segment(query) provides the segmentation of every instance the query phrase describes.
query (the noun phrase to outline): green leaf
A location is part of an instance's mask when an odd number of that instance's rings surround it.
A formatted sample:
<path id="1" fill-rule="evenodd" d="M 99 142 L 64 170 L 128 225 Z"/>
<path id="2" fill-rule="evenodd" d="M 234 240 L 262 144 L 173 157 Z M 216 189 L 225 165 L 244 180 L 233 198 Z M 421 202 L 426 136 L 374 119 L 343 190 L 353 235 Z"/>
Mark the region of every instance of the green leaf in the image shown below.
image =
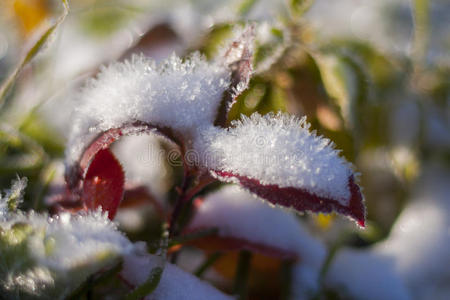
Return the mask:
<path id="1" fill-rule="evenodd" d="M 368 96 L 367 87 L 367 83 L 363 71 L 359 68 L 358 64 L 348 57 L 332 53 L 316 53 L 312 55 L 319 69 L 324 87 L 328 95 L 334 100 L 336 105 L 340 108 L 342 116 L 346 123 L 347 127 L 355 129 L 358 124 L 358 114 L 357 112 L 363 101 L 367 100 Z"/>
<path id="2" fill-rule="evenodd" d="M 417 62 L 423 62 L 426 56 L 428 46 L 429 42 L 429 32 L 430 28 L 429 15 L 430 5 L 429 0 L 414 0 L 414 21 L 415 19 L 414 34 L 413 56 Z"/>
<path id="3" fill-rule="evenodd" d="M 19 127 L 19 131 L 30 137 L 38 143 L 45 149 L 47 153 L 57 156 L 62 156 L 64 152 L 64 143 L 63 138 L 57 131 L 50 127 L 43 117 L 36 112 L 36 109 L 33 109 L 30 113 L 26 115 L 24 119 L 21 123 Z M 39 109 L 39 106 L 35 107 Z"/>
<path id="4" fill-rule="evenodd" d="M 284 34 L 283 30 L 275 27 L 271 27 L 268 33 L 268 37 L 264 43 L 258 43 L 255 49 L 254 60 L 253 64 L 256 73 L 260 73 L 266 71 L 279 60 L 282 56 L 287 46 L 286 38 Z"/>
<path id="5" fill-rule="evenodd" d="M 37 169 L 40 168 L 47 158 L 45 151 L 43 150 L 41 146 L 27 136 L 4 124 L 0 124 L 0 173 L 12 173 L 23 172 Z"/>
<path id="6" fill-rule="evenodd" d="M 292 14 L 297 17 L 301 16 L 311 7 L 314 2 L 314 0 L 290 0 L 290 6 Z"/>
<path id="7" fill-rule="evenodd" d="M 239 15 L 244 16 L 246 16 L 250 11 L 254 5 L 258 0 L 243 0 L 240 4 L 238 10 Z"/>
<path id="8" fill-rule="evenodd" d="M 215 56 L 225 40 L 231 36 L 232 32 L 232 26 L 229 24 L 216 24 L 211 30 L 205 37 L 199 50 L 209 59 L 213 58 Z"/>
<path id="9" fill-rule="evenodd" d="M 119 29 L 124 27 L 132 18 L 139 14 L 139 9 L 134 7 L 120 5 L 117 3 L 112 5 L 110 4 L 98 3 L 100 4 L 91 6 L 90 9 L 80 15 L 80 22 L 85 33 L 90 35 L 94 38 L 104 38 L 111 35 Z"/>
<path id="10" fill-rule="evenodd" d="M 8 208 L 9 212 L 13 212 L 17 210 L 18 207 L 23 200 L 24 191 L 26 187 L 27 183 L 27 179 L 26 177 L 22 178 L 22 179 L 18 177 L 15 181 L 14 180 L 11 187 L 6 194 L 6 203 L 8 204 Z"/>
<path id="11" fill-rule="evenodd" d="M 67 0 L 61 0 L 63 5 L 63 12 L 53 25 L 52 25 L 39 37 L 35 43 L 33 43 L 14 70 L 0 86 L 0 108 L 2 107 L 9 89 L 11 88 L 18 76 L 24 67 L 38 54 L 49 39 L 51 35 L 56 29 L 64 20 L 68 13 L 69 9 Z"/>

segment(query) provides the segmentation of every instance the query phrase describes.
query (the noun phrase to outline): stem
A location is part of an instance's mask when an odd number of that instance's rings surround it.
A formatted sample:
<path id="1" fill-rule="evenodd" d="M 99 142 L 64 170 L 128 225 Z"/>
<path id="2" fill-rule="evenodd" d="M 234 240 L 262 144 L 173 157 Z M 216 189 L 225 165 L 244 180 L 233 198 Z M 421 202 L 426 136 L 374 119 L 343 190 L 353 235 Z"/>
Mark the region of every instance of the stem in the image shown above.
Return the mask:
<path id="1" fill-rule="evenodd" d="M 197 277 L 201 278 L 205 271 L 215 263 L 222 255 L 222 253 L 220 252 L 215 252 L 209 256 L 203 264 L 198 267 L 198 268 L 194 273 Z"/>
<path id="2" fill-rule="evenodd" d="M 174 209 L 170 220 L 169 231 L 169 238 L 173 237 L 174 235 L 178 233 L 176 228 L 177 224 L 178 218 L 185 203 L 187 198 L 186 196 L 186 192 L 190 183 L 191 179 L 189 173 L 187 170 L 186 165 L 183 178 L 183 181 L 176 200 Z"/>
<path id="3" fill-rule="evenodd" d="M 233 290 L 235 295 L 237 293 L 239 300 L 245 300 L 247 297 L 248 289 L 247 284 L 248 286 L 248 282 L 250 267 L 252 253 L 246 250 L 242 250 L 239 254 L 238 264 L 237 266 Z"/>
<path id="4" fill-rule="evenodd" d="M 184 206 L 187 203 L 194 198 L 195 194 L 196 195 L 208 185 L 216 180 L 208 174 L 204 174 L 198 177 L 198 183 L 189 189 L 188 188 L 193 179 L 193 176 L 191 176 L 189 171 L 185 171 L 182 186 L 179 190 L 179 194 L 177 198 L 174 210 L 171 217 L 169 232 L 169 236 L 172 237 L 178 234 L 180 230 L 179 225 L 179 219 Z M 185 170 L 187 168 L 185 165 Z"/>
<path id="5" fill-rule="evenodd" d="M 429 21 L 429 0 L 414 0 L 414 31 L 414 36 L 413 55 L 416 60 L 416 62 L 423 63 L 425 62 L 428 43 L 430 26 Z"/>
<path id="6" fill-rule="evenodd" d="M 290 291 L 291 293 L 292 283 L 292 274 L 293 262 L 290 260 L 284 260 L 281 265 L 280 275 L 281 279 L 281 295 L 280 299 L 282 299 L 286 300 L 291 298 Z"/>

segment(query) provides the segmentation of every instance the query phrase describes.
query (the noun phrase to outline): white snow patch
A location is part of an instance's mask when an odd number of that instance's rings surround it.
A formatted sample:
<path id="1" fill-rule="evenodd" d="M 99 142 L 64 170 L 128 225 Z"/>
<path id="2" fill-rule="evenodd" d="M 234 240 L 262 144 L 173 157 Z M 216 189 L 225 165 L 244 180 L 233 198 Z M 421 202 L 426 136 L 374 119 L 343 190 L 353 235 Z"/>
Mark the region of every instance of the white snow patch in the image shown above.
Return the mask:
<path id="1" fill-rule="evenodd" d="M 190 229 L 210 227 L 217 227 L 219 230 L 219 235 L 225 237 L 232 237 L 239 238 L 291 252 L 296 252 L 305 263 L 316 265 L 320 265 L 324 258 L 325 254 L 325 250 L 322 244 L 318 241 L 310 236 L 300 225 L 295 215 L 282 209 L 276 208 L 266 203 L 261 199 L 254 196 L 249 192 L 235 185 L 229 185 L 222 188 L 218 191 L 208 195 L 198 209 L 192 221 L 189 225 Z"/>
<path id="2" fill-rule="evenodd" d="M 347 249 L 342 249 L 336 255 L 325 279 L 326 286 L 334 289 L 344 296 L 349 296 L 353 299 L 359 299 L 376 300 L 380 299 L 393 300 L 411 299 L 408 290 L 396 272 L 394 267 L 395 261 L 387 257 L 384 257 L 374 254 L 370 251 Z"/>
<path id="3" fill-rule="evenodd" d="M 281 113 L 262 116 L 256 113 L 249 118 L 242 115 L 241 121 L 234 121 L 231 128 L 224 130 L 211 128 L 200 133 L 195 145 L 201 154 L 202 163 L 210 169 L 226 171 L 256 179 L 266 185 L 273 184 L 283 187 L 293 187 L 305 190 L 312 194 L 337 200 L 343 205 L 348 205 L 350 194 L 348 183 L 349 177 L 352 173 L 351 167 L 344 159 L 340 158 L 332 143 L 327 139 L 320 137 L 309 131 L 310 126 L 306 121 L 305 116 L 301 119 L 290 115 Z"/>
<path id="4" fill-rule="evenodd" d="M 164 269 L 159 283 L 154 292 L 144 298 L 147 300 L 180 300 L 187 299 L 206 300 L 215 299 L 219 300 L 223 299 L 231 300 L 233 298 L 224 294 L 207 283 L 169 263 L 165 263 Z M 142 253 L 135 253 L 125 257 L 121 276 L 128 282 L 136 286 L 143 284 L 148 278 L 152 270 L 157 267 L 162 267 L 164 263 L 163 259 L 159 256 Z"/>
<path id="5" fill-rule="evenodd" d="M 32 247 L 31 252 L 40 265 L 44 265 L 56 270 L 65 271 L 90 262 L 95 264 L 100 255 L 107 254 L 111 256 L 123 255 L 131 251 L 133 247 L 129 240 L 121 233 L 117 229 L 116 225 L 109 220 L 106 214 L 97 211 L 83 215 L 72 215 L 65 213 L 55 218 L 49 219 L 45 231 L 44 241 L 52 240 L 52 249 L 49 253 L 40 239 L 31 242 Z M 40 216 L 35 216 L 35 218 L 40 218 Z M 41 221 L 38 222 L 45 224 Z"/>
<path id="6" fill-rule="evenodd" d="M 395 261 L 395 268 L 413 293 L 419 299 L 430 299 L 430 293 L 439 294 L 442 289 L 448 289 L 448 283 L 450 279 L 450 227 L 450 204 L 449 197 L 450 191 L 448 183 L 450 182 L 450 172 L 433 167 L 426 169 L 421 180 L 417 184 L 418 188 L 412 200 L 402 213 L 394 226 L 388 239 L 377 246 L 374 250 L 381 255 L 392 257 Z"/>
<path id="7" fill-rule="evenodd" d="M 133 184 L 146 185 L 153 196 L 162 202 L 166 193 L 170 187 L 171 181 L 171 173 L 166 161 L 166 154 L 162 148 L 158 137 L 151 135 L 144 135 L 140 136 L 126 136 L 121 138 L 119 142 L 115 144 L 112 150 L 114 154 L 120 162 L 125 172 L 126 182 Z"/>
<path id="8" fill-rule="evenodd" d="M 133 244 L 117 230 L 116 226 L 104 214 L 99 211 L 76 215 L 65 213 L 53 218 L 32 212 L 25 214 L 20 211 L 9 215 L 7 220 L 0 222 L 1 231 L 16 230 L 16 225 L 25 226 L 22 231 L 24 243 L 27 247 L 24 254 L 20 244 L 16 241 L 7 238 L 2 242 L 2 247 L 18 247 L 17 255 L 13 256 L 13 252 L 9 250 L 10 254 L 2 263 L 0 270 L 3 278 L 0 283 L 8 295 L 34 295 L 44 298 L 65 298 L 89 276 L 114 263 L 120 256 L 130 253 L 133 249 Z M 18 237 L 23 238 L 19 233 Z"/>

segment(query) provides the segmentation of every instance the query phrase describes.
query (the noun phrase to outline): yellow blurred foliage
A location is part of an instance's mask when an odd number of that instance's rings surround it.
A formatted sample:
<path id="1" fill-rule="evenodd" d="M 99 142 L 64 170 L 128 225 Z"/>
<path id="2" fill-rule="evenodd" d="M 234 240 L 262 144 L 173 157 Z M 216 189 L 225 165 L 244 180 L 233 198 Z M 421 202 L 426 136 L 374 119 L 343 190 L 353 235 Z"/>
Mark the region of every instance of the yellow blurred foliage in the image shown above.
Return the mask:
<path id="1" fill-rule="evenodd" d="M 26 37 L 33 33 L 34 30 L 38 28 L 45 23 L 47 18 L 50 15 L 48 1 L 44 0 L 12 0 L 11 6 L 14 18 L 19 25 L 20 30 L 23 36 Z"/>
<path id="2" fill-rule="evenodd" d="M 318 226 L 323 230 L 327 230 L 333 223 L 335 216 L 334 214 L 324 214 L 320 213 L 316 215 L 314 215 L 314 218 Z"/>

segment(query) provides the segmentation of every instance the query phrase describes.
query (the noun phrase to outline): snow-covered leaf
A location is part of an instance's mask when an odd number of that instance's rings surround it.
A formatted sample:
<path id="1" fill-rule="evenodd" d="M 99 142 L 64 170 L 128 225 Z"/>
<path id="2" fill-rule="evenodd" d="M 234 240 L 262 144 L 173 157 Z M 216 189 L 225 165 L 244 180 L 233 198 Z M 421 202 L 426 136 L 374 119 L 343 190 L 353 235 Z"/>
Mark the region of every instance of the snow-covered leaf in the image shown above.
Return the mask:
<path id="1" fill-rule="evenodd" d="M 300 119 L 286 114 L 279 113 L 262 116 L 256 113 L 249 118 L 243 116 L 241 121 L 232 122 L 232 127 L 226 130 L 220 130 L 212 128 L 200 134 L 196 146 L 202 154 L 203 163 L 219 180 L 236 182 L 273 204 L 293 208 L 299 211 L 330 212 L 334 211 L 350 217 L 363 227 L 365 220 L 365 209 L 362 195 L 358 186 L 355 182 L 355 177 L 350 165 L 342 158 L 338 154 L 329 140 L 317 136 L 309 131 L 309 125 L 304 118 Z"/>
<path id="2" fill-rule="evenodd" d="M 19 212 L 10 215 L 8 219 L 0 222 L 0 279 L 0 287 L 4 296 L 10 299 L 64 299 L 91 275 L 118 262 L 121 256 L 128 253 L 133 249 L 133 245 L 119 232 L 114 224 L 109 221 L 106 215 L 97 211 L 85 214 L 73 215 L 66 213 L 52 218 L 32 212 L 27 215 Z"/>
<path id="3" fill-rule="evenodd" d="M 230 80 L 230 69 L 221 62 L 209 63 L 197 53 L 183 60 L 174 55 L 158 65 L 144 56 L 133 56 L 131 60 L 120 63 L 116 63 L 102 69 L 95 79 L 91 79 L 80 96 L 80 102 L 76 109 L 73 129 L 66 152 L 66 178 L 72 190 L 78 188 L 88 165 L 98 151 L 107 147 L 121 136 L 126 135 L 155 132 L 161 134 L 170 139 L 182 147 L 189 143 L 189 139 L 197 129 L 213 124 L 222 99 L 222 95 L 229 86 Z"/>
<path id="4" fill-rule="evenodd" d="M 199 205 L 193 219 L 187 228 L 185 232 L 195 232 L 207 228 L 217 228 L 218 232 L 215 237 L 207 237 L 191 243 L 207 251 L 226 251 L 247 250 L 270 257 L 280 259 L 288 259 L 296 262 L 293 269 L 303 269 L 304 279 L 308 278 L 309 282 L 305 282 L 299 277 L 295 277 L 296 282 L 303 286 L 304 291 L 311 289 L 316 290 L 319 271 L 325 259 L 326 253 L 324 245 L 313 237 L 303 228 L 294 214 L 272 207 L 239 186 L 229 185 L 207 196 Z"/>
<path id="5" fill-rule="evenodd" d="M 121 166 L 109 149 L 103 149 L 97 153 L 89 166 L 83 184 L 83 189 L 81 199 L 88 209 L 95 210 L 100 207 L 101 207 L 103 211 L 108 211 L 108 217 L 113 220 L 124 194 L 124 174 Z"/>

